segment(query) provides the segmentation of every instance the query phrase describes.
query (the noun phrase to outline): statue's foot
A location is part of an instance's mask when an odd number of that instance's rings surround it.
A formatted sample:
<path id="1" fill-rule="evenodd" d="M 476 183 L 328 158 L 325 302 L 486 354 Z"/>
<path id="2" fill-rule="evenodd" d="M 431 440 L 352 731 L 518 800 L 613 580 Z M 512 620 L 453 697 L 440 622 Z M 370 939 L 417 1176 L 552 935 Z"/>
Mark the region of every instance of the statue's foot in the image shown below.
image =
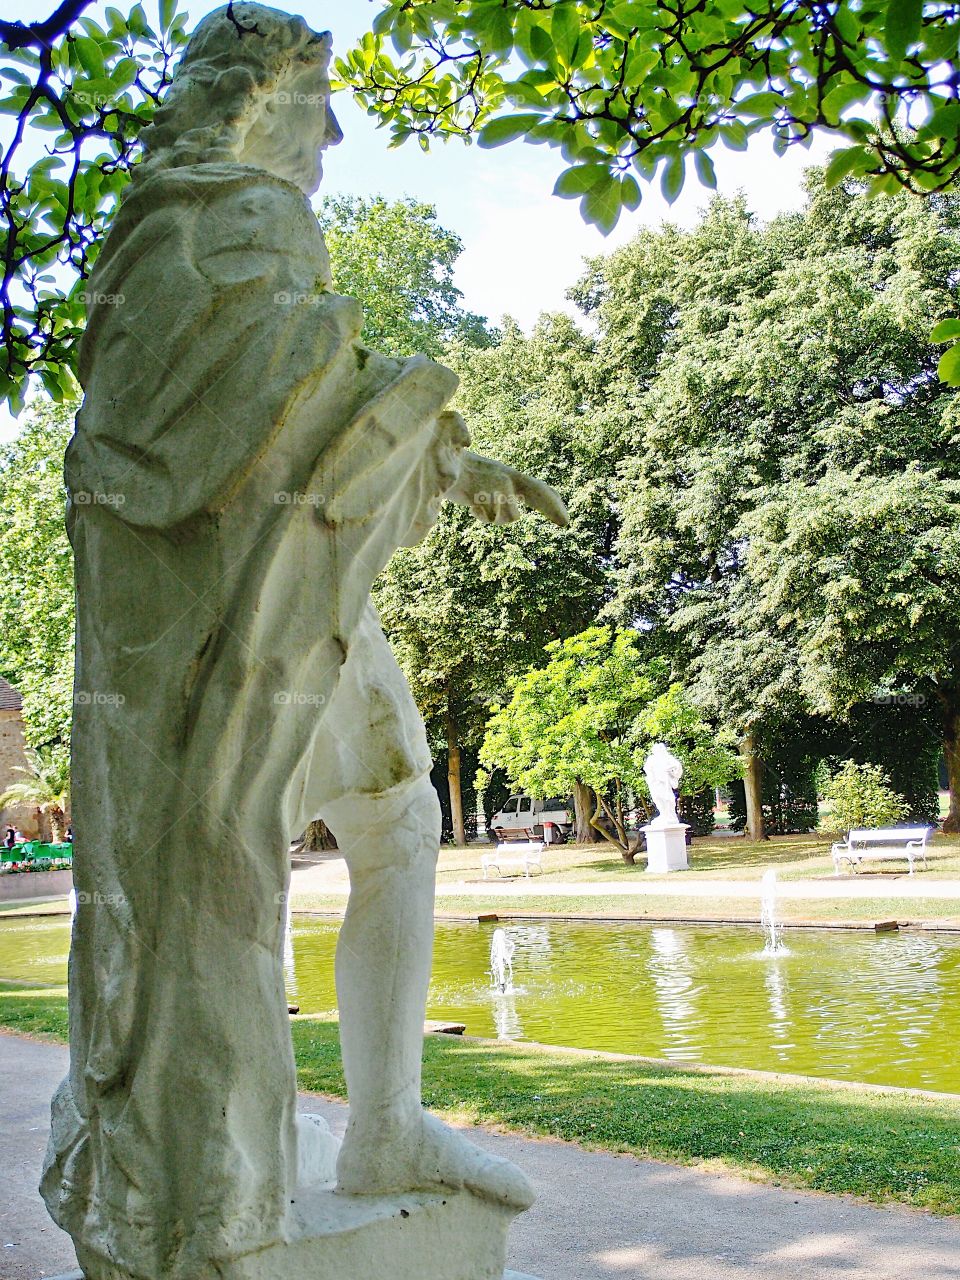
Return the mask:
<path id="1" fill-rule="evenodd" d="M 535 1198 L 533 1187 L 525 1175 L 509 1161 L 489 1155 L 432 1116 L 420 1111 L 396 1137 L 388 1137 L 373 1125 L 366 1135 L 360 1126 L 348 1125 L 337 1163 L 338 1190 L 352 1194 L 383 1194 L 443 1187 L 455 1190 L 466 1189 L 478 1196 L 520 1211 L 529 1208 Z"/>
<path id="2" fill-rule="evenodd" d="M 333 1181 L 336 1177 L 337 1160 L 340 1144 L 331 1132 L 326 1121 L 318 1115 L 311 1113 L 301 1113 L 296 1116 L 297 1146 L 297 1181 L 299 1186 L 312 1186 Z"/>

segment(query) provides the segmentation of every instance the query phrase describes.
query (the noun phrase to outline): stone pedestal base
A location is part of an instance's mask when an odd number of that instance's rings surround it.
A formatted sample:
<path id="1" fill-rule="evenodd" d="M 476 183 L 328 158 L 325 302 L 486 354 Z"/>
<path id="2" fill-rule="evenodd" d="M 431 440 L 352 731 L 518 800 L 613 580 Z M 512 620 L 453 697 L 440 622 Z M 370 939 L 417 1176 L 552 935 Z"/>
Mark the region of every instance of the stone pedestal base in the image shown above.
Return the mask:
<path id="1" fill-rule="evenodd" d="M 646 843 L 648 872 L 662 873 L 688 868 L 689 864 L 688 859 L 686 841 L 687 824 L 678 824 L 667 826 L 657 826 L 652 824 L 642 828 Z"/>
<path id="2" fill-rule="evenodd" d="M 337 1195 L 329 1188 L 299 1194 L 288 1240 L 219 1266 L 216 1280 L 297 1280 L 422 1280 L 534 1280 L 504 1269 L 507 1231 L 517 1213 L 464 1192 L 438 1193 L 419 1192 L 385 1197 Z M 133 1280 L 129 1273 L 104 1260 L 80 1257 L 84 1269 L 59 1280 Z"/>

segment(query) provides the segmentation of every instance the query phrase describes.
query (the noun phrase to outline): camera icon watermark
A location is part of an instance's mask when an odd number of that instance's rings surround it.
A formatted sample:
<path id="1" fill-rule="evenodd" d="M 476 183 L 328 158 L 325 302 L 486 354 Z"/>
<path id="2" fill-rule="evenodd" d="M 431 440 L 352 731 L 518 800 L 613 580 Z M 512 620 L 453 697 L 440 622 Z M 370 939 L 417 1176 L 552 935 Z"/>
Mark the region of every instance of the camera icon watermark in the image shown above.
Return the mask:
<path id="1" fill-rule="evenodd" d="M 293 706 L 310 706 L 319 707 L 325 705 L 326 697 L 321 694 L 304 692 L 295 690 L 280 690 L 274 693 L 273 699 L 274 705 Z"/>
<path id="2" fill-rule="evenodd" d="M 125 705 L 126 697 L 122 693 L 114 692 L 75 690 L 73 697 L 73 704 L 79 706 L 112 706 L 119 707 Z"/>
<path id="3" fill-rule="evenodd" d="M 119 493 L 107 493 L 81 490 L 74 492 L 71 496 L 72 502 L 79 506 L 107 506 L 117 508 L 124 506 L 126 502 L 126 495 Z"/>
<path id="4" fill-rule="evenodd" d="M 874 704 L 881 705 L 904 706 L 918 708 L 926 705 L 928 700 L 926 695 L 916 692 L 904 693 L 894 693 L 876 694 L 870 699 Z"/>
<path id="5" fill-rule="evenodd" d="M 281 290 L 274 293 L 273 302 L 278 305 L 299 306 L 306 305 L 313 306 L 320 305 L 324 296 L 322 292 Z"/>
<path id="6" fill-rule="evenodd" d="M 119 892 L 104 893 L 99 891 L 90 892 L 84 891 L 76 891 L 76 901 L 78 905 L 117 906 L 124 906 L 128 903 L 126 896 Z"/>
<path id="7" fill-rule="evenodd" d="M 307 506 L 319 507 L 324 505 L 327 500 L 325 495 L 317 492 L 291 491 L 276 491 L 273 500 L 276 505 Z"/>
<path id="8" fill-rule="evenodd" d="M 122 306 L 125 302 L 125 295 L 121 293 L 111 293 L 83 290 L 76 295 L 77 299 L 86 306 Z"/>
<path id="9" fill-rule="evenodd" d="M 275 103 L 283 105 L 312 106 L 324 106 L 328 100 L 328 95 L 321 93 L 306 93 L 295 91 L 279 90 L 268 96 Z"/>

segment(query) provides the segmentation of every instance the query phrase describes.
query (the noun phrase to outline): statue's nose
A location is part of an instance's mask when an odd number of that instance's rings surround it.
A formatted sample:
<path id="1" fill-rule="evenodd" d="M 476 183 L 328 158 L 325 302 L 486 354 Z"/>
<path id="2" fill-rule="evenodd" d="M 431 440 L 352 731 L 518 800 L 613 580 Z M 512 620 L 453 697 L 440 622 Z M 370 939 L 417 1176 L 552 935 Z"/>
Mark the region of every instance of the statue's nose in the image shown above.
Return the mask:
<path id="1" fill-rule="evenodd" d="M 328 108 L 327 112 L 326 127 L 324 138 L 324 142 L 326 146 L 337 146 L 343 139 L 343 134 L 338 121 L 332 110 Z"/>

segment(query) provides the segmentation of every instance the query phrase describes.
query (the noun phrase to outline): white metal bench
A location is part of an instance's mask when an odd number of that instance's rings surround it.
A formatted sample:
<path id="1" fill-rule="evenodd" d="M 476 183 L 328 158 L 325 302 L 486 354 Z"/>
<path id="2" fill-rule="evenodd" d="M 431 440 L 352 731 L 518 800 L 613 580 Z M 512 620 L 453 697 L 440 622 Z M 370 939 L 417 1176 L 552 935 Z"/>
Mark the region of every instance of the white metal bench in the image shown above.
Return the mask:
<path id="1" fill-rule="evenodd" d="M 909 874 L 913 875 L 915 858 L 920 857 L 926 867 L 926 846 L 932 827 L 900 827 L 872 830 L 854 829 L 849 832 L 845 841 L 833 843 L 832 853 L 835 870 L 839 874 L 841 862 L 846 861 L 854 871 L 863 860 L 907 859 L 909 867 Z"/>
<path id="2" fill-rule="evenodd" d="M 495 851 L 483 854 L 481 860 L 484 880 L 488 879 L 488 869 L 494 866 L 502 877 L 504 867 L 513 867 L 522 868 L 526 878 L 530 878 L 531 868 L 536 867 L 542 874 L 542 864 L 541 859 L 544 846 L 543 842 L 501 842 L 496 847 Z"/>

